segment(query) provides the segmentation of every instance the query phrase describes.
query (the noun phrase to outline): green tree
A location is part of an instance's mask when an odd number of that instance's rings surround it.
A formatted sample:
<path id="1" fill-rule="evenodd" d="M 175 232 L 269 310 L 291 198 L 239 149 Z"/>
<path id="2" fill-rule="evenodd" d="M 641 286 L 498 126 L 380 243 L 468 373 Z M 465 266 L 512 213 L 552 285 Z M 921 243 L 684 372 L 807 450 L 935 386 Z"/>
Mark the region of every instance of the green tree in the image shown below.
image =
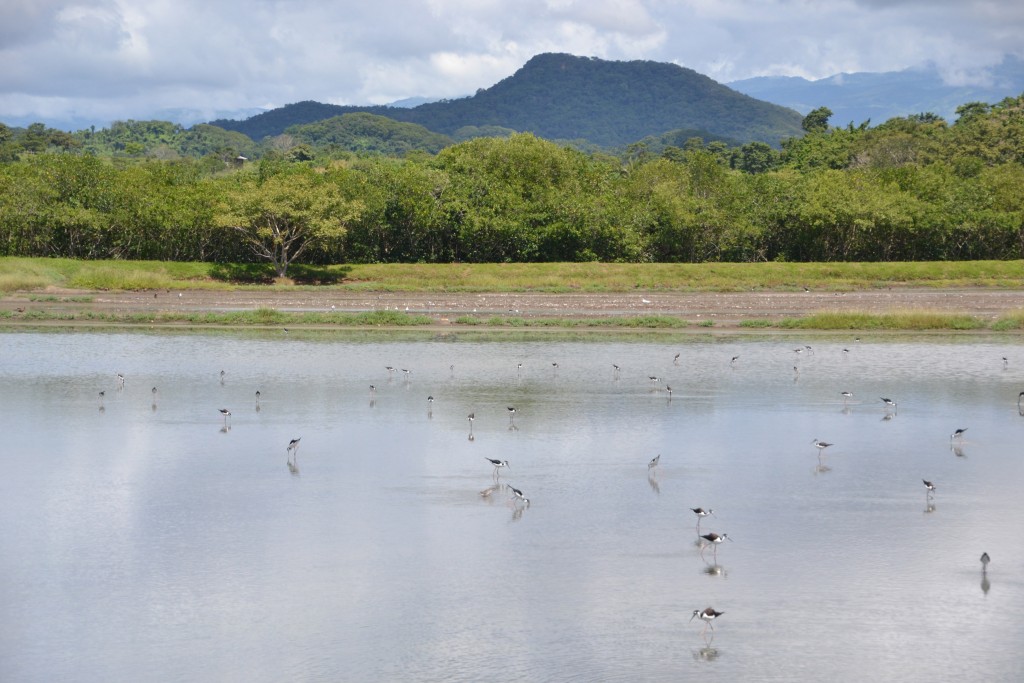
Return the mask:
<path id="1" fill-rule="evenodd" d="M 808 113 L 803 119 L 801 125 L 802 129 L 808 133 L 822 133 L 828 130 L 828 122 L 833 113 L 829 108 L 824 106 L 815 109 Z"/>
<path id="2" fill-rule="evenodd" d="M 356 202 L 348 202 L 342 196 L 337 186 L 320 173 L 304 166 L 297 166 L 281 170 L 261 179 L 258 173 L 240 173 L 229 179 L 215 217 L 217 224 L 235 232 L 256 257 L 270 261 L 279 277 L 286 277 L 289 265 L 308 251 L 326 247 L 330 242 L 339 241 L 345 234 L 346 224 L 358 215 L 360 208 Z"/>

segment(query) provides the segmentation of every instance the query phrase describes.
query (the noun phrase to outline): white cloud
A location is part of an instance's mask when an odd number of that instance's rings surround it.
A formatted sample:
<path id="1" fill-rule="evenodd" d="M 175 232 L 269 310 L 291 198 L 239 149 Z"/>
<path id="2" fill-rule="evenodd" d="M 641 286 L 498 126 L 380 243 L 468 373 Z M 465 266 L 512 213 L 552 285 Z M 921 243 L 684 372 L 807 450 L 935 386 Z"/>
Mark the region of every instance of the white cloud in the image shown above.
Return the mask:
<path id="1" fill-rule="evenodd" d="M 523 0 L 517 4 L 495 0 L 389 0 L 330 3 L 308 0 L 4 0 L 0 12 L 0 121 L 37 114 L 41 120 L 81 115 L 102 124 L 116 118 L 143 118 L 160 109 L 233 110 L 312 99 L 345 104 L 380 103 L 415 95 L 450 97 L 467 95 L 507 77 L 537 53 L 561 52 L 612 59 L 643 59 L 678 63 L 722 81 L 761 75 L 795 75 L 818 78 L 841 72 L 896 70 L 932 61 L 951 83 L 984 82 L 988 68 L 1007 53 L 1024 54 L 1024 4 L 986 0 L 852 0 L 824 3 L 803 0 Z"/>

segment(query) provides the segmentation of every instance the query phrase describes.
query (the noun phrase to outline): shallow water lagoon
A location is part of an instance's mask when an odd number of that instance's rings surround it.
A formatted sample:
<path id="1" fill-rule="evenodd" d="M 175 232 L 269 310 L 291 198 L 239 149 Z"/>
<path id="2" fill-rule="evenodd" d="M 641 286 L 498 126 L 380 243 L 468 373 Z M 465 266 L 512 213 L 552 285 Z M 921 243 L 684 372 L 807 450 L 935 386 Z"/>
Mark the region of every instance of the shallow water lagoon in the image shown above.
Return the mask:
<path id="1" fill-rule="evenodd" d="M 1024 386 L 1024 347 L 1018 338 L 695 337 L 610 335 L 581 339 L 309 335 L 294 331 L 260 334 L 0 333 L 0 426 L 5 436 L 0 494 L 0 681 L 554 680 L 946 680 L 962 676 L 1018 681 L 1024 671 L 1024 532 L 1024 420 L 1015 403 Z M 714 508 L 699 532 L 728 534 L 730 541 L 702 549 L 691 507 Z M 710 606 L 724 613 L 707 632 L 691 612 Z M 494 490 L 494 469 L 485 458 L 509 460 Z M 520 489 L 530 505 L 515 500 L 505 483 Z M 978 557 L 985 550 L 993 560 L 984 574 Z M 833 443 L 819 454 L 814 438 Z M 921 479 L 936 483 L 930 498 Z"/>

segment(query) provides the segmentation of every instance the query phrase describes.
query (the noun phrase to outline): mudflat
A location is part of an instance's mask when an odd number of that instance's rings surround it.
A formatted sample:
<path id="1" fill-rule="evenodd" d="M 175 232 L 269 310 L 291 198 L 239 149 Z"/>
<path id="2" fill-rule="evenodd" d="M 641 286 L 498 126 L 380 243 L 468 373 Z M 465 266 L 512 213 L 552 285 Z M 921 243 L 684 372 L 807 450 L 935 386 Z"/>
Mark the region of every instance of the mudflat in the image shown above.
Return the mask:
<path id="1" fill-rule="evenodd" d="M 586 317 L 655 315 L 675 316 L 694 322 L 712 320 L 716 328 L 729 328 L 751 319 L 774 321 L 828 311 L 878 313 L 916 311 L 968 314 L 987 321 L 1024 308 L 1024 290 L 974 288 L 954 289 L 916 288 L 890 288 L 842 292 L 816 291 L 686 292 L 638 291 L 607 293 L 582 293 L 372 292 L 324 288 L 284 290 L 209 290 L 91 291 L 51 289 L 35 293 L 9 293 L 0 300 L 0 310 L 13 311 L 12 322 L 27 312 L 69 313 L 90 311 L 117 314 L 173 312 L 222 312 L 269 308 L 284 312 L 355 312 L 393 310 L 433 316 L 440 325 L 452 322 L 459 316 Z"/>

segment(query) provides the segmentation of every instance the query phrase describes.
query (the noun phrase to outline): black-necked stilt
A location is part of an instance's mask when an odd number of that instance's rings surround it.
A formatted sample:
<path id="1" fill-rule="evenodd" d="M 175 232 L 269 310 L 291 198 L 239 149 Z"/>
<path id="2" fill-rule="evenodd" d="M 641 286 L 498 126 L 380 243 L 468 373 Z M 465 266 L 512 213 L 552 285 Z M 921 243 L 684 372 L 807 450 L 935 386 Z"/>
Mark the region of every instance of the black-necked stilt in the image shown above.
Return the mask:
<path id="1" fill-rule="evenodd" d="M 659 465 L 661 454 L 658 455 L 651 459 L 648 464 L 648 468 L 649 470 L 653 469 Z"/>
<path id="2" fill-rule="evenodd" d="M 827 448 L 833 445 L 834 443 L 824 442 L 817 439 L 813 439 L 812 443 L 819 451 L 819 453 L 823 451 Z"/>
<path id="3" fill-rule="evenodd" d="M 125 383 L 125 378 L 123 374 L 119 373 L 117 373 L 118 388 L 123 390 Z"/>
<path id="4" fill-rule="evenodd" d="M 714 514 L 712 509 L 708 509 L 706 510 L 700 507 L 696 508 L 691 508 L 691 511 L 696 515 L 697 521 L 696 528 L 699 535 L 701 519 L 704 517 Z"/>
<path id="5" fill-rule="evenodd" d="M 714 557 L 717 558 L 717 546 L 726 540 L 730 540 L 727 534 L 708 533 L 699 536 L 708 542 L 701 547 L 701 556 L 703 559 L 703 553 L 707 545 L 712 545 L 714 549 Z"/>
<path id="6" fill-rule="evenodd" d="M 620 366 L 616 364 L 612 364 L 613 370 L 613 375 L 617 377 L 619 375 L 620 371 Z"/>
<path id="7" fill-rule="evenodd" d="M 385 368 L 389 374 L 389 375 L 394 373 L 395 368 L 392 366 L 385 366 Z"/>
<path id="8" fill-rule="evenodd" d="M 474 440 L 473 429 L 473 425 L 475 418 L 475 413 L 470 413 L 467 417 L 469 424 L 469 436 L 470 440 Z"/>
<path id="9" fill-rule="evenodd" d="M 708 606 L 705 610 L 694 610 L 690 620 L 692 623 L 693 618 L 700 618 L 705 624 L 703 632 L 702 630 L 702 635 L 704 635 L 709 627 L 712 631 L 714 630 L 712 622 L 718 617 L 724 614 L 724 612 L 719 612 Z"/>
<path id="10" fill-rule="evenodd" d="M 257 412 L 260 408 L 261 394 L 261 390 L 256 390 L 255 395 L 255 401 Z"/>
<path id="11" fill-rule="evenodd" d="M 738 360 L 741 356 L 737 355 L 732 357 L 731 356 L 730 365 L 734 365 Z"/>
<path id="12" fill-rule="evenodd" d="M 510 417 L 510 420 L 514 418 L 514 416 L 517 412 L 517 409 L 513 406 L 507 406 L 507 411 Z"/>
<path id="13" fill-rule="evenodd" d="M 1003 367 L 1005 370 L 1008 366 L 1008 357 L 1004 356 L 1002 357 Z"/>
<path id="14" fill-rule="evenodd" d="M 980 558 L 980 561 L 982 565 L 983 572 L 987 571 L 987 567 L 990 561 L 990 558 L 987 552 L 983 552 Z"/>
<path id="15" fill-rule="evenodd" d="M 485 456 L 486 460 L 491 463 L 494 468 L 493 475 L 496 479 L 499 475 L 499 470 L 502 468 L 506 468 L 511 469 L 507 460 L 499 460 L 490 458 Z"/>
<path id="16" fill-rule="evenodd" d="M 892 408 L 890 409 L 896 410 L 898 409 L 898 405 L 894 400 L 887 398 L 883 397 L 879 399 L 885 404 L 887 409 Z"/>
<path id="17" fill-rule="evenodd" d="M 846 405 L 849 399 L 853 398 L 853 396 L 852 392 L 846 391 L 842 391 L 841 394 L 844 400 L 844 405 Z"/>
<path id="18" fill-rule="evenodd" d="M 1017 403 L 1019 409 L 1020 408 L 1022 400 L 1024 400 L 1024 391 L 1023 391 L 1019 394 Z"/>
<path id="19" fill-rule="evenodd" d="M 522 491 L 510 485 L 508 487 L 514 495 L 513 500 L 521 501 L 527 506 L 529 506 L 530 502 L 528 498 L 525 497 Z"/>
<path id="20" fill-rule="evenodd" d="M 680 353 L 676 353 L 673 359 L 673 363 L 674 365 L 678 365 L 679 363 Z"/>
<path id="21" fill-rule="evenodd" d="M 103 403 L 105 396 L 105 391 L 99 391 L 98 393 L 98 397 L 101 404 Z"/>
<path id="22" fill-rule="evenodd" d="M 661 381 L 659 377 L 655 376 L 649 376 L 649 380 L 653 383 L 657 383 Z"/>
<path id="23" fill-rule="evenodd" d="M 298 448 L 302 437 L 290 439 L 286 451 L 289 455 L 290 458 L 292 454 L 297 455 Z"/>
<path id="24" fill-rule="evenodd" d="M 957 428 L 951 436 L 951 440 L 958 440 L 963 438 L 963 435 L 967 428 Z"/>
<path id="25" fill-rule="evenodd" d="M 926 480 L 922 480 L 924 485 L 926 489 L 926 495 L 932 495 L 936 488 L 933 482 Z"/>
<path id="26" fill-rule="evenodd" d="M 667 390 L 669 400 L 671 400 L 673 392 L 671 386 L 666 385 L 666 392 Z"/>
<path id="27" fill-rule="evenodd" d="M 431 395 L 430 394 L 427 398 L 428 405 L 432 405 L 434 401 L 434 397 Z"/>
<path id="28" fill-rule="evenodd" d="M 218 410 L 223 417 L 225 426 L 226 426 L 231 416 L 230 410 L 226 408 L 222 408 Z"/>

